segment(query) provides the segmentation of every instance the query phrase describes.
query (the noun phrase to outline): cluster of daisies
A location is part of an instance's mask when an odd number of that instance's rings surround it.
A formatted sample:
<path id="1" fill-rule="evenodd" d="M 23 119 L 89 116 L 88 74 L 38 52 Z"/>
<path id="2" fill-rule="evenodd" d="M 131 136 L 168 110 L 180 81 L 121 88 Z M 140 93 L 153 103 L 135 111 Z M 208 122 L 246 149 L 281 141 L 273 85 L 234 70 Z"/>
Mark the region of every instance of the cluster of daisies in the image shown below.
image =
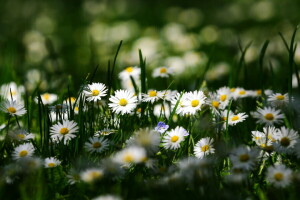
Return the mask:
<path id="1" fill-rule="evenodd" d="M 230 150 L 227 155 L 230 161 L 231 168 L 225 177 L 227 181 L 242 182 L 247 178 L 250 172 L 259 166 L 261 162 L 265 162 L 276 157 L 275 164 L 269 166 L 266 171 L 266 179 L 275 186 L 284 187 L 290 185 L 293 171 L 282 163 L 282 156 L 295 156 L 300 159 L 300 145 L 298 132 L 290 128 L 283 126 L 287 106 L 293 99 L 286 94 L 276 93 L 269 90 L 248 90 L 238 87 L 234 88 L 222 87 L 213 92 L 198 90 L 186 92 L 179 92 L 175 90 L 162 90 L 150 89 L 145 93 L 137 93 L 133 86 L 133 80 L 138 86 L 140 82 L 140 67 L 128 67 L 119 73 L 123 89 L 116 90 L 110 97 L 108 88 L 105 84 L 97 82 L 85 85 L 78 98 L 70 97 L 60 104 L 52 105 L 59 100 L 57 94 L 43 93 L 34 99 L 37 104 L 47 105 L 50 111 L 49 117 L 51 125 L 49 130 L 51 149 L 60 145 L 67 146 L 73 141 L 82 138 L 79 124 L 85 124 L 85 128 L 89 128 L 87 124 L 78 122 L 79 118 L 71 117 L 71 110 L 75 114 L 83 114 L 89 110 L 101 106 L 100 112 L 94 114 L 106 116 L 103 119 L 105 123 L 112 126 L 101 127 L 91 136 L 87 137 L 83 147 L 88 155 L 105 155 L 105 161 L 100 165 L 86 168 L 74 173 L 70 171 L 67 176 L 69 183 L 73 184 L 80 181 L 88 183 L 93 183 L 106 177 L 112 173 L 120 175 L 126 170 L 136 165 L 144 165 L 149 168 L 155 168 L 158 164 L 157 156 L 166 151 L 175 152 L 181 150 L 186 143 L 191 150 L 183 156 L 189 156 L 191 160 L 183 160 L 179 162 L 179 168 L 184 171 L 190 165 L 204 165 L 208 158 L 213 158 L 216 153 L 216 137 L 213 133 L 207 137 L 199 138 L 196 133 L 191 133 L 192 129 L 187 125 L 169 127 L 180 119 L 189 119 L 194 122 L 204 113 L 208 113 L 212 118 L 211 122 L 216 126 L 221 125 L 221 131 L 227 131 L 229 126 L 234 126 L 245 121 L 251 117 L 256 120 L 258 129 L 246 134 L 252 135 L 252 141 Z M 50 157 L 42 158 L 38 157 L 40 151 L 34 134 L 22 129 L 18 119 L 27 113 L 22 96 L 24 88 L 11 83 L 1 87 L 1 95 L 3 99 L 0 109 L 9 116 L 9 120 L 14 117 L 18 126 L 17 130 L 10 130 L 4 138 L 3 147 L 12 159 L 21 164 L 35 163 L 35 167 L 53 168 L 62 165 L 65 161 L 59 160 L 55 153 Z M 118 122 L 127 115 L 130 116 L 134 115 L 140 118 L 154 115 L 159 123 L 147 128 L 134 131 L 121 146 L 116 145 L 116 136 L 113 141 L 111 135 L 121 134 L 122 128 Z M 241 108 L 232 104 L 237 104 L 245 98 L 254 98 L 259 101 L 265 98 L 265 103 L 260 105 L 256 110 L 249 113 L 241 112 Z M 160 67 L 153 71 L 153 77 L 169 78 L 173 71 L 166 67 Z M 7 182 L 13 181 L 11 177 L 6 177 Z M 9 150 L 12 144 L 13 150 Z M 8 144 L 12 139 L 13 143 Z M 194 143 L 194 139 L 199 140 Z M 9 121 L 6 127 L 9 127 Z"/>

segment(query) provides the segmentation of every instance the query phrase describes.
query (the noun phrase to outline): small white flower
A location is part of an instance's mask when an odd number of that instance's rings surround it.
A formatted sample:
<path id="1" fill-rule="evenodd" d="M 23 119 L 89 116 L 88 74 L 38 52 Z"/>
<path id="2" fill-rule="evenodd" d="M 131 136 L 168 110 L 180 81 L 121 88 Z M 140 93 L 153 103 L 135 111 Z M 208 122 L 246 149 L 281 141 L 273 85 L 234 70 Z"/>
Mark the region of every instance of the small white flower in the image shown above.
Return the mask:
<path id="1" fill-rule="evenodd" d="M 182 127 L 177 126 L 176 128 L 171 130 L 171 131 L 166 132 L 163 138 L 163 145 L 165 149 L 176 149 L 180 148 L 180 144 L 183 140 L 184 142 L 184 137 L 189 135 L 189 133 Z"/>
<path id="2" fill-rule="evenodd" d="M 127 90 L 118 90 L 116 91 L 115 92 L 115 96 L 111 96 L 109 99 L 111 103 L 108 104 L 112 111 L 118 114 L 122 114 L 122 115 L 131 113 L 136 107 L 137 105 L 137 98 L 138 97 L 134 96 L 134 93 Z"/>
<path id="3" fill-rule="evenodd" d="M 108 148 L 108 141 L 107 139 L 95 137 L 90 137 L 92 138 L 89 138 L 88 142 L 85 143 L 85 149 L 91 153 L 100 153 L 104 151 Z"/>
<path id="4" fill-rule="evenodd" d="M 19 86 L 14 82 L 10 82 L 10 83 L 2 85 L 0 88 L 0 95 L 5 99 L 10 101 L 14 101 L 23 102 L 22 97 L 22 96 L 25 92 L 25 89 L 23 85 Z"/>
<path id="5" fill-rule="evenodd" d="M 100 135 L 105 136 L 109 135 L 115 132 L 115 130 L 106 128 L 103 128 L 105 129 L 96 132 L 94 136 L 99 137 Z"/>
<path id="6" fill-rule="evenodd" d="M 139 79 L 141 71 L 142 70 L 138 67 L 130 67 L 132 66 L 125 68 L 124 70 L 119 73 L 119 77 L 122 81 L 129 80 L 130 80 L 130 76 L 131 76 L 135 79 Z"/>
<path id="7" fill-rule="evenodd" d="M 194 153 L 196 157 L 201 159 L 207 155 L 212 154 L 215 152 L 215 148 L 214 150 L 212 143 L 213 145 L 214 140 L 212 138 L 206 137 L 207 138 L 202 138 L 202 139 L 198 141 L 194 147 Z"/>
<path id="8" fill-rule="evenodd" d="M 244 121 L 248 116 L 247 114 L 243 113 L 239 113 L 237 114 L 233 114 L 229 116 L 228 121 L 228 125 L 232 126 L 235 125 L 240 122 Z"/>
<path id="9" fill-rule="evenodd" d="M 171 112 L 170 110 L 170 106 L 166 103 L 162 104 L 158 104 L 154 106 L 153 113 L 156 117 L 162 117 L 160 116 L 164 117 L 169 118 Z"/>
<path id="10" fill-rule="evenodd" d="M 178 92 L 175 90 L 164 90 L 162 91 L 158 91 L 158 92 L 157 96 L 163 100 L 170 101 L 175 97 Z"/>
<path id="11" fill-rule="evenodd" d="M 52 168 L 56 167 L 61 164 L 61 161 L 60 161 L 54 157 L 48 157 L 50 158 L 46 158 L 45 161 L 45 168 Z"/>
<path id="12" fill-rule="evenodd" d="M 84 95 L 86 96 L 86 100 L 88 101 L 92 101 L 97 102 L 95 101 L 101 100 L 102 97 L 106 96 L 107 90 L 105 84 L 101 83 L 91 83 L 93 84 L 88 84 L 84 90 L 83 91 Z"/>
<path id="13" fill-rule="evenodd" d="M 243 88 L 238 87 L 236 88 L 235 89 L 233 93 L 233 97 L 234 99 L 243 98 L 250 96 L 251 96 L 251 92 L 247 90 L 246 90 Z"/>
<path id="14" fill-rule="evenodd" d="M 34 148 L 32 144 L 30 143 L 26 143 L 24 144 L 20 144 L 22 145 L 17 146 L 13 152 L 12 156 L 14 160 L 23 159 L 21 158 L 31 157 L 33 154 L 35 149 Z"/>
<path id="15" fill-rule="evenodd" d="M 232 96 L 231 91 L 230 93 L 230 88 L 226 87 L 223 87 L 219 88 L 216 92 L 218 97 L 221 102 L 225 102 L 230 100 Z"/>
<path id="16" fill-rule="evenodd" d="M 64 145 L 65 143 L 66 145 L 67 141 L 71 140 L 71 139 L 76 137 L 77 136 L 72 133 L 76 133 L 78 131 L 78 127 L 76 122 L 67 120 L 63 120 L 63 122 L 61 123 L 59 122 L 51 127 L 50 130 L 50 134 L 52 139 L 55 140 L 64 141 Z"/>
<path id="17" fill-rule="evenodd" d="M 156 90 L 149 90 L 147 94 L 142 94 L 143 99 L 141 100 L 144 102 L 151 102 L 152 104 L 157 101 L 159 100 L 158 93 Z"/>
<path id="18" fill-rule="evenodd" d="M 32 133 L 28 133 L 26 130 L 20 129 L 18 130 L 9 132 L 9 135 L 13 138 L 20 141 L 26 141 L 34 138 L 34 135 Z"/>
<path id="19" fill-rule="evenodd" d="M 258 120 L 257 123 L 262 124 L 269 126 L 271 126 L 275 124 L 279 124 L 282 123 L 284 116 L 280 111 L 270 107 L 267 107 L 263 108 L 258 108 L 256 112 L 251 112 L 252 116 Z"/>
<path id="20" fill-rule="evenodd" d="M 104 171 L 102 169 L 98 168 L 89 168 L 91 169 L 86 169 L 86 170 L 81 172 L 80 175 L 81 180 L 87 183 L 92 183 L 96 181 L 101 179 L 103 177 L 104 173 Z"/>
<path id="21" fill-rule="evenodd" d="M 174 74 L 174 72 L 172 68 L 164 67 L 159 67 L 155 69 L 154 68 L 152 75 L 152 77 L 157 78 L 155 77 L 167 78 Z"/>
<path id="22" fill-rule="evenodd" d="M 139 163 L 144 162 L 147 158 L 146 152 L 144 148 L 136 146 L 130 146 L 116 153 L 114 157 L 113 156 L 113 161 L 122 165 L 126 166 L 130 166 L 131 164 L 135 164 Z"/>
<path id="23" fill-rule="evenodd" d="M 241 146 L 233 150 L 230 155 L 230 160 L 231 160 L 234 167 L 237 168 L 241 168 L 247 170 L 249 170 L 253 168 L 258 157 L 259 152 L 258 149 Z"/>
<path id="24" fill-rule="evenodd" d="M 57 102 L 58 96 L 56 94 L 46 93 L 42 94 L 40 96 L 43 104 L 46 105 L 54 103 L 56 100 Z M 38 99 L 37 97 L 35 100 L 35 101 L 37 104 L 39 100 Z"/>
<path id="25" fill-rule="evenodd" d="M 192 92 L 188 92 L 183 100 L 181 105 L 183 106 L 183 114 L 189 114 L 193 115 L 198 111 L 200 111 L 202 106 L 205 102 L 206 97 L 202 91 L 196 91 Z"/>
<path id="26" fill-rule="evenodd" d="M 274 137 L 276 140 L 276 142 L 274 144 L 275 149 L 277 152 L 284 153 L 288 153 L 292 151 L 299 138 L 299 136 L 297 132 L 292 129 L 288 129 L 285 127 L 281 127 L 279 131 L 274 135 Z"/>
<path id="27" fill-rule="evenodd" d="M 277 165 L 273 166 L 270 166 L 267 170 L 267 172 L 266 177 L 267 181 L 274 185 L 276 187 L 281 187 L 283 188 L 287 186 L 291 183 L 291 180 L 292 170 L 288 168 L 284 165 Z"/>
<path id="28" fill-rule="evenodd" d="M 275 94 L 269 95 L 267 101 L 268 99 L 268 103 L 269 101 L 271 105 L 278 107 L 285 105 L 287 105 L 289 101 L 289 97 L 287 93 L 286 94 L 276 93 Z"/>
<path id="29" fill-rule="evenodd" d="M 20 102 L 18 103 L 15 101 L 4 100 L 6 101 L 2 102 L 0 109 L 4 112 L 10 114 L 12 116 L 21 116 L 25 114 L 26 113 L 26 109 L 24 108 L 24 104 Z"/>

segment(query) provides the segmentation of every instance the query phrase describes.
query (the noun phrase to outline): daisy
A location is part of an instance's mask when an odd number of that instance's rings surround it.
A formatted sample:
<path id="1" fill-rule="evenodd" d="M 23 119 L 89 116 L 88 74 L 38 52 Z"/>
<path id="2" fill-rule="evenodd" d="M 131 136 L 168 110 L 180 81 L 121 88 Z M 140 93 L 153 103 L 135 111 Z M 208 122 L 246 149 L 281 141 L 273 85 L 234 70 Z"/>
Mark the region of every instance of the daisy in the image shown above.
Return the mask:
<path id="1" fill-rule="evenodd" d="M 217 93 L 209 93 L 208 100 L 207 98 L 206 104 L 211 108 L 213 113 L 218 114 L 219 114 L 219 111 L 225 109 L 229 102 L 229 100 L 221 101 Z"/>
<path id="2" fill-rule="evenodd" d="M 266 107 L 264 108 L 258 108 L 256 112 L 251 112 L 252 116 L 258 120 L 257 123 L 266 125 L 271 126 L 274 124 L 278 124 L 282 123 L 284 116 L 280 111 L 270 107 Z"/>
<path id="3" fill-rule="evenodd" d="M 84 90 L 83 91 L 83 92 L 85 96 L 87 101 L 91 102 L 92 101 L 97 102 L 95 101 L 101 100 L 101 97 L 103 97 L 107 95 L 107 90 L 105 84 L 101 83 L 91 83 L 93 84 L 88 84 Z"/>
<path id="4" fill-rule="evenodd" d="M 127 113 L 129 114 L 130 113 L 136 108 L 137 104 L 137 98 L 138 97 L 134 96 L 134 93 L 127 90 L 118 90 L 116 91 L 115 92 L 115 96 L 111 96 L 109 99 L 111 103 L 108 104 L 112 111 L 118 114 L 122 114 L 123 115 Z"/>
<path id="5" fill-rule="evenodd" d="M 175 97 L 178 92 L 175 90 L 164 90 L 162 91 L 158 91 L 157 96 L 163 100 L 170 101 Z"/>
<path id="6" fill-rule="evenodd" d="M 187 93 L 177 93 L 171 100 L 171 109 L 173 110 L 178 102 L 178 106 L 176 108 L 176 114 L 180 115 L 181 114 L 182 114 L 184 110 L 184 107 L 183 103 L 186 97 Z"/>
<path id="7" fill-rule="evenodd" d="M 241 146 L 233 150 L 230 155 L 230 159 L 232 163 L 235 168 L 239 168 L 247 170 L 249 170 L 253 168 L 257 159 L 259 153 L 258 149 L 254 148 L 252 149 L 249 147 L 245 147 Z"/>
<path id="8" fill-rule="evenodd" d="M 56 100 L 57 102 L 58 96 L 56 94 L 46 93 L 42 94 L 40 96 L 43 104 L 46 105 L 54 103 Z M 37 104 L 39 100 L 38 99 L 37 97 L 35 100 L 35 101 Z"/>
<path id="9" fill-rule="evenodd" d="M 118 196 L 109 194 L 105 194 L 107 195 L 101 195 L 94 198 L 91 200 L 122 200 L 122 198 Z"/>
<path id="10" fill-rule="evenodd" d="M 243 113 L 239 113 L 237 114 L 233 114 L 229 116 L 228 121 L 228 125 L 232 126 L 235 125 L 240 122 L 244 121 L 248 116 L 247 114 Z"/>
<path id="11" fill-rule="evenodd" d="M 172 68 L 164 67 L 159 67 L 155 69 L 154 68 L 152 75 L 153 78 L 159 77 L 163 78 L 167 78 L 172 75 L 174 74 L 174 72 Z"/>
<path id="12" fill-rule="evenodd" d="M 74 97 L 70 97 L 66 99 L 65 99 L 63 103 L 63 104 L 67 105 L 71 105 L 69 104 L 74 105 L 76 101 L 76 98 Z"/>
<path id="13" fill-rule="evenodd" d="M 126 80 L 130 80 L 130 76 L 131 76 L 135 79 L 139 79 L 141 71 L 142 70 L 138 67 L 130 67 L 132 66 L 125 68 L 124 70 L 119 73 L 119 77 L 120 79 L 125 81 Z"/>
<path id="14" fill-rule="evenodd" d="M 99 135 L 105 136 L 109 135 L 115 132 L 113 129 L 103 128 L 105 129 L 96 132 L 95 135 L 97 137 L 101 136 Z"/>
<path id="15" fill-rule="evenodd" d="M 20 102 L 18 103 L 15 101 L 4 100 L 6 101 L 2 102 L 0 109 L 4 112 L 10 114 L 12 116 L 21 116 L 25 114 L 26 113 L 26 109 L 24 108 L 24 104 Z"/>
<path id="16" fill-rule="evenodd" d="M 232 96 L 229 88 L 227 87 L 223 87 L 219 88 L 216 92 L 218 97 L 221 102 L 224 102 L 230 100 L 231 96 Z"/>
<path id="17" fill-rule="evenodd" d="M 26 141 L 34 138 L 34 135 L 32 133 L 28 133 L 26 130 L 20 129 L 18 130 L 9 132 L 9 135 L 13 138 L 20 141 Z"/>
<path id="18" fill-rule="evenodd" d="M 160 132 L 161 134 L 165 132 L 167 129 L 168 131 L 169 126 L 170 125 L 168 125 L 163 122 L 158 122 L 158 123 L 154 130 Z"/>
<path id="19" fill-rule="evenodd" d="M 108 148 L 108 140 L 103 138 L 94 137 L 90 137 L 92 138 L 89 138 L 88 142 L 85 143 L 85 148 L 88 152 L 93 153 L 100 153 L 104 151 Z"/>
<path id="20" fill-rule="evenodd" d="M 266 176 L 266 180 L 272 184 L 276 187 L 281 187 L 283 188 L 287 186 L 291 183 L 291 180 L 292 170 L 288 168 L 284 165 L 274 165 L 276 166 L 271 166 L 267 169 Z"/>
<path id="21" fill-rule="evenodd" d="M 171 112 L 170 110 L 170 106 L 166 103 L 162 103 L 164 104 L 158 104 L 154 106 L 153 113 L 156 117 L 160 117 L 162 116 L 168 118 L 169 118 Z"/>
<path id="22" fill-rule="evenodd" d="M 71 169 L 67 175 L 66 176 L 68 180 L 68 182 L 71 186 L 72 185 L 76 183 L 80 182 L 80 175 L 75 169 Z"/>
<path id="23" fill-rule="evenodd" d="M 292 151 L 299 138 L 298 132 L 292 129 L 288 129 L 285 127 L 281 127 L 274 137 L 276 140 L 276 142 L 274 144 L 275 150 L 281 153 L 288 153 Z"/>
<path id="24" fill-rule="evenodd" d="M 23 159 L 21 158 L 31 157 L 33 154 L 35 149 L 34 148 L 32 144 L 30 143 L 26 143 L 24 144 L 20 144 L 22 145 L 17 146 L 13 152 L 12 156 L 14 160 Z"/>
<path id="25" fill-rule="evenodd" d="M 91 169 L 87 169 L 84 171 L 80 172 L 80 176 L 81 180 L 87 183 L 92 183 L 98 180 L 99 180 L 103 177 L 104 173 L 104 171 L 102 169 L 98 168 L 89 168 Z"/>
<path id="26" fill-rule="evenodd" d="M 180 144 L 183 140 L 184 142 L 184 137 L 189 135 L 189 133 L 182 127 L 177 126 L 176 128 L 171 130 L 171 131 L 166 132 L 166 133 L 163 138 L 163 145 L 165 149 L 175 149 L 173 150 L 180 148 Z"/>
<path id="27" fill-rule="evenodd" d="M 213 147 L 212 143 L 214 142 L 213 138 L 205 137 L 207 138 L 202 138 L 202 139 L 198 141 L 194 147 L 194 153 L 196 157 L 201 159 L 207 155 L 212 154 L 216 151 L 215 150 Z"/>
<path id="28" fill-rule="evenodd" d="M 275 94 L 269 95 L 267 101 L 268 99 L 268 103 L 269 101 L 271 105 L 278 107 L 282 106 L 287 105 L 289 101 L 289 97 L 287 93 L 286 94 L 276 93 Z"/>
<path id="29" fill-rule="evenodd" d="M 42 167 L 43 163 L 43 160 L 37 157 L 26 157 L 24 158 L 23 158 L 19 160 L 18 159 L 18 164 L 20 165 L 22 170 L 26 173 L 31 172 L 33 172 L 41 167 Z"/>
<path id="30" fill-rule="evenodd" d="M 194 115 L 197 111 L 201 110 L 201 107 L 205 102 L 206 97 L 202 91 L 193 91 L 195 92 L 190 92 L 186 94 L 185 99 L 184 98 L 182 104 L 184 108 L 183 109 L 183 114 L 190 114 Z"/>
<path id="31" fill-rule="evenodd" d="M 50 157 L 45 159 L 45 165 L 44 163 L 45 167 L 46 168 L 52 168 L 56 167 L 61 164 L 61 161 L 60 161 L 54 157 Z"/>
<path id="32" fill-rule="evenodd" d="M 149 90 L 147 94 L 142 94 L 143 99 L 141 100 L 144 102 L 151 102 L 152 104 L 157 101 L 159 100 L 158 93 L 156 90 Z"/>
<path id="33" fill-rule="evenodd" d="M 23 85 L 19 86 L 14 82 L 10 82 L 10 83 L 2 85 L 0 88 L 0 96 L 1 96 L 5 99 L 11 101 L 18 101 L 22 102 L 22 96 L 25 92 L 25 89 Z"/>
<path id="34" fill-rule="evenodd" d="M 237 87 L 239 88 L 235 88 L 234 92 L 232 94 L 234 99 L 243 98 L 247 97 L 251 95 L 251 92 L 247 90 L 246 90 L 243 88 Z"/>
<path id="35" fill-rule="evenodd" d="M 67 120 L 63 120 L 63 122 L 61 123 L 59 122 L 51 127 L 50 130 L 50 134 L 52 139 L 55 140 L 64 141 L 64 144 L 68 143 L 66 142 L 72 139 L 76 137 L 76 135 L 72 134 L 78 131 L 78 127 L 76 122 Z"/>
<path id="36" fill-rule="evenodd" d="M 143 162 L 147 159 L 147 157 L 145 149 L 142 147 L 134 146 L 130 146 L 116 153 L 114 157 L 113 156 L 113 161 L 122 165 L 126 166 L 130 166 L 131 164 L 135 164 Z"/>

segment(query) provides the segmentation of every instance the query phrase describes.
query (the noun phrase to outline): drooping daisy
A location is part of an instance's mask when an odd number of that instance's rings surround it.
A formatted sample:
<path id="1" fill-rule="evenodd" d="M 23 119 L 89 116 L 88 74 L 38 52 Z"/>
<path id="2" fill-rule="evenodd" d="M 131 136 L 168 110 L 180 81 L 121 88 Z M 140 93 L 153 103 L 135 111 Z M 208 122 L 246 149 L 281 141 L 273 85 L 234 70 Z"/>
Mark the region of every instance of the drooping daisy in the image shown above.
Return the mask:
<path id="1" fill-rule="evenodd" d="M 153 103 L 159 100 L 158 93 L 158 91 L 154 90 L 148 90 L 148 93 L 146 94 L 142 94 L 142 98 L 143 96 L 142 101 L 145 102 L 149 102 Z"/>
<path id="2" fill-rule="evenodd" d="M 251 112 L 252 116 L 258 120 L 257 123 L 262 124 L 269 126 L 271 126 L 275 124 L 279 124 L 282 123 L 284 116 L 280 111 L 270 107 L 267 107 L 263 108 L 258 108 L 256 112 Z"/>
<path id="3" fill-rule="evenodd" d="M 52 168 L 56 167 L 61 164 L 61 161 L 54 157 L 48 157 L 50 158 L 46 158 L 45 161 L 44 166 L 45 164 L 45 168 Z"/>
<path id="4" fill-rule="evenodd" d="M 189 114 L 193 115 L 198 111 L 200 111 L 202 106 L 205 102 L 206 97 L 202 91 L 193 91 L 195 92 L 190 92 L 186 94 L 185 99 L 184 98 L 182 104 L 184 108 L 183 109 L 183 114 Z"/>
<path id="5" fill-rule="evenodd" d="M 159 67 L 155 69 L 154 68 L 152 75 L 153 78 L 159 77 L 163 78 L 167 78 L 172 75 L 174 74 L 174 72 L 172 68 L 164 67 Z"/>
<path id="6" fill-rule="evenodd" d="M 138 67 L 133 67 L 131 66 L 124 69 L 124 70 L 119 73 L 119 78 L 122 80 L 130 80 L 130 76 L 131 76 L 135 79 L 139 79 L 140 73 L 141 73 L 141 69 Z"/>
<path id="7" fill-rule="evenodd" d="M 138 97 L 134 96 L 134 93 L 127 90 L 117 90 L 116 92 L 115 90 L 115 95 L 110 97 L 109 99 L 111 103 L 108 104 L 112 111 L 118 114 L 122 114 L 122 115 L 131 113 L 136 107 L 137 105 L 137 98 Z"/>
<path id="8" fill-rule="evenodd" d="M 63 120 L 63 122 L 61 123 L 59 122 L 51 127 L 50 130 L 50 134 L 52 139 L 55 140 L 64 141 L 64 145 L 65 144 L 71 139 L 76 137 L 77 136 L 72 133 L 76 133 L 78 131 L 78 127 L 76 122 L 67 120 Z"/>
<path id="9" fill-rule="evenodd" d="M 15 101 L 4 100 L 6 101 L 2 102 L 0 109 L 4 112 L 10 114 L 12 116 L 21 116 L 25 114 L 26 113 L 26 109 L 24 108 L 24 104 L 20 102 L 19 103 Z"/>
<path id="10" fill-rule="evenodd" d="M 289 100 L 289 97 L 287 93 L 286 94 L 276 93 L 275 94 L 269 95 L 267 101 L 268 99 L 268 103 L 269 101 L 271 105 L 278 107 L 283 106 L 287 104 L 288 104 Z"/>
<path id="11" fill-rule="evenodd" d="M 175 149 L 173 150 L 180 148 L 180 144 L 183 140 L 184 142 L 184 137 L 189 135 L 189 134 L 183 127 L 177 126 L 176 128 L 169 131 L 165 133 L 164 137 L 163 138 L 163 145 L 165 149 Z"/>
<path id="12" fill-rule="evenodd" d="M 42 94 L 40 96 L 43 104 L 46 105 L 54 103 L 56 100 L 57 102 L 58 96 L 56 94 L 46 93 Z M 37 97 L 35 100 L 35 101 L 37 104 L 39 100 L 38 99 Z"/>
<path id="13" fill-rule="evenodd" d="M 194 147 L 194 154 L 196 157 L 201 159 L 207 155 L 212 154 L 216 151 L 215 150 L 212 145 L 214 141 L 213 138 L 205 137 L 207 138 L 202 138 L 202 139 L 198 141 Z"/>
<path id="14" fill-rule="evenodd" d="M 114 157 L 113 156 L 113 161 L 122 165 L 126 166 L 130 166 L 131 164 L 135 164 L 143 162 L 147 159 L 146 151 L 144 148 L 136 146 L 130 146 L 116 153 Z"/>
<path id="15" fill-rule="evenodd" d="M 80 171 L 80 176 L 81 180 L 87 183 L 92 183 L 96 181 L 101 179 L 103 177 L 104 173 L 104 171 L 102 169 L 98 168 L 90 168 L 85 170 L 81 172 Z"/>
<path id="16" fill-rule="evenodd" d="M 154 130 L 160 132 L 161 134 L 165 132 L 167 129 L 168 131 L 169 126 L 170 125 L 168 125 L 163 122 L 158 122 L 158 123 Z"/>
<path id="17" fill-rule="evenodd" d="M 162 103 L 164 104 L 158 104 L 154 106 L 153 113 L 156 117 L 160 117 L 162 116 L 168 118 L 169 118 L 171 112 L 170 110 L 170 106 L 166 103 Z"/>
<path id="18" fill-rule="evenodd" d="M 285 127 L 281 127 L 274 137 L 276 140 L 276 142 L 274 144 L 275 149 L 277 152 L 284 153 L 288 153 L 292 151 L 299 138 L 298 132 L 292 129 L 289 129 Z"/>
<path id="19" fill-rule="evenodd" d="M 95 101 L 101 100 L 102 97 L 106 96 L 107 90 L 105 84 L 101 83 L 91 83 L 93 84 L 88 84 L 84 90 L 83 91 L 84 94 L 86 98 L 86 100 L 91 102 L 92 101 L 97 102 Z"/>
<path id="20" fill-rule="evenodd" d="M 252 169 L 255 165 L 259 152 L 257 148 L 253 148 L 241 146 L 233 150 L 230 155 L 230 159 L 234 167 L 243 169 L 248 170 Z"/>
<path id="21" fill-rule="evenodd" d="M 248 116 L 246 113 L 237 113 L 239 114 L 234 114 L 229 116 L 228 121 L 228 125 L 232 126 L 235 125 L 240 122 L 244 121 Z"/>
<path id="22" fill-rule="evenodd" d="M 22 145 L 17 146 L 13 152 L 12 156 L 14 160 L 23 159 L 21 158 L 31 157 L 33 154 L 35 149 L 34 148 L 32 144 L 30 143 L 26 143 L 24 144 L 20 144 Z"/>
<path id="23" fill-rule="evenodd" d="M 100 153 L 104 151 L 108 148 L 108 140 L 103 138 L 93 137 L 91 137 L 85 144 L 85 149 L 91 153 Z"/>
<path id="24" fill-rule="evenodd" d="M 267 181 L 269 182 L 276 187 L 282 187 L 282 188 L 286 187 L 290 184 L 292 180 L 291 181 L 292 170 L 288 168 L 284 165 L 274 165 L 276 166 L 272 166 L 268 167 L 267 171 L 266 176 Z"/>
<path id="25" fill-rule="evenodd" d="M 28 133 L 27 131 L 23 129 L 18 129 L 20 130 L 17 130 L 9 132 L 9 134 L 13 139 L 21 141 L 26 141 L 34 138 L 34 135 L 32 133 Z"/>

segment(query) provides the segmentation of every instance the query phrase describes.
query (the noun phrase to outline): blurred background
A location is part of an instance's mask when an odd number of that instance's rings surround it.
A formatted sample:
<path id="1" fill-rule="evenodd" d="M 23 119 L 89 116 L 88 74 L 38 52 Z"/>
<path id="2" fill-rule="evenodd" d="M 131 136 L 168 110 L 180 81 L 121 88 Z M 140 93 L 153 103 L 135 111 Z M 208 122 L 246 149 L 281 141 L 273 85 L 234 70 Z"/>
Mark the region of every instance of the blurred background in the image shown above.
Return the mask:
<path id="1" fill-rule="evenodd" d="M 93 72 L 95 66 L 99 63 L 99 69 L 94 80 L 106 83 L 106 75 L 108 60 L 112 61 L 120 40 L 124 40 L 117 61 L 117 73 L 126 67 L 139 65 L 138 49 L 142 50 L 143 55 L 146 59 L 150 87 L 156 87 L 155 82 L 151 80 L 151 72 L 154 68 L 162 66 L 172 67 L 175 72 L 175 80 L 179 89 L 191 88 L 196 78 L 202 75 L 209 58 L 211 65 L 205 76 L 208 87 L 215 88 L 228 84 L 228 78 L 231 66 L 237 65 L 241 53 L 238 40 L 244 49 L 248 43 L 252 42 L 245 56 L 245 65 L 248 75 L 235 84 L 251 89 L 259 88 L 256 78 L 259 52 L 265 40 L 270 40 L 265 61 L 266 70 L 271 70 L 278 83 L 271 82 L 272 77 L 266 77 L 265 81 L 274 87 L 279 86 L 285 80 L 280 78 L 288 63 L 288 54 L 280 37 L 279 32 L 289 41 L 295 28 L 299 22 L 300 16 L 300 1 L 290 0 L 222 0 L 206 1 L 154 0 L 150 1 L 126 0 L 69 0 L 63 1 L 41 0 L 0 0 L 0 69 L 1 77 L 0 84 L 6 83 L 13 80 L 19 83 L 25 83 L 28 90 L 33 90 L 29 84 L 36 82 L 40 83 L 40 90 L 50 91 L 71 81 L 75 88 L 79 87 L 83 82 L 88 74 Z M 296 50 L 295 62 L 300 64 L 300 50 Z M 299 41 L 298 33 L 295 41 Z"/>

